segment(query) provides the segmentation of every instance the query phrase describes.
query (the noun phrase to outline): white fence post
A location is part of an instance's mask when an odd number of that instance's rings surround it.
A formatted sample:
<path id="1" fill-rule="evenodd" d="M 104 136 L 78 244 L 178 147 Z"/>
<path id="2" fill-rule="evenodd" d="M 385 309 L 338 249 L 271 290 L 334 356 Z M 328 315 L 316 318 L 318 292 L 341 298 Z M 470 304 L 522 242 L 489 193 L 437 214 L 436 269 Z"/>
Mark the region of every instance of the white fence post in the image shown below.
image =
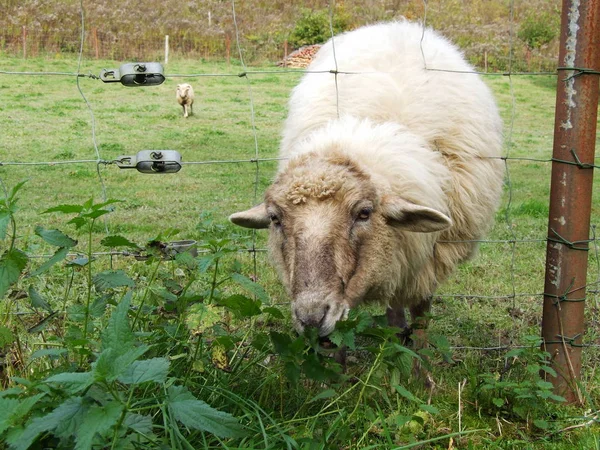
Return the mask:
<path id="1" fill-rule="evenodd" d="M 166 66 L 168 64 L 169 50 L 169 35 L 165 35 L 165 55 L 164 62 Z"/>

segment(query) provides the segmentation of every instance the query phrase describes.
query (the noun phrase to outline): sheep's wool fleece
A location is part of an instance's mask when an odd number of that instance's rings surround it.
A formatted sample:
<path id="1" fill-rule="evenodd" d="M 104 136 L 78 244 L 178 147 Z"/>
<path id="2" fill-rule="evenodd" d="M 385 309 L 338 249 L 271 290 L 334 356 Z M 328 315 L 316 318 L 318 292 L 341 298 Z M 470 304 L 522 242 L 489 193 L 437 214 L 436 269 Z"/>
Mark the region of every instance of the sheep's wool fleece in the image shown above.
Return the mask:
<path id="1" fill-rule="evenodd" d="M 399 279 L 389 280 L 383 290 L 393 297 L 395 292 L 402 290 L 404 298 L 426 299 L 459 263 L 472 256 L 476 248 L 475 241 L 481 239 L 492 222 L 501 195 L 503 168 L 500 157 L 502 148 L 502 124 L 490 90 L 473 70 L 456 47 L 434 31 L 404 21 L 369 26 L 335 37 L 335 52 L 331 41 L 323 46 L 292 95 L 280 150 L 281 162 L 278 178 L 271 190 L 271 196 L 284 195 L 295 205 L 306 201 L 306 196 L 327 196 L 339 189 L 339 174 L 323 174 L 305 162 L 307 158 L 317 161 L 333 152 L 346 156 L 367 173 L 381 194 L 394 193 L 409 201 L 447 213 L 452 218 L 452 227 L 442 232 L 397 234 L 402 243 L 393 250 L 398 253 L 393 259 L 400 267 L 389 271 L 398 274 Z M 278 184 L 293 187 L 286 192 L 276 192 Z M 285 179 L 295 179 L 291 182 L 280 183 Z"/>

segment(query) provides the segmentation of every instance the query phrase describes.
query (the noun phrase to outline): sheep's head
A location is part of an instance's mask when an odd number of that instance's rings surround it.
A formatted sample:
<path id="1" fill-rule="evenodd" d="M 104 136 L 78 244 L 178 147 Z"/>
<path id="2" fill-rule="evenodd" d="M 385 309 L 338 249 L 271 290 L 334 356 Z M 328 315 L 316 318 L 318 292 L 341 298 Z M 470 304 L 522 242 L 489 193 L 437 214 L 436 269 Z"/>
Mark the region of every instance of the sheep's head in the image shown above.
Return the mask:
<path id="1" fill-rule="evenodd" d="M 192 89 L 190 84 L 186 83 L 182 84 L 177 85 L 177 97 L 184 99 L 186 99 L 190 94 L 191 89 Z"/>
<path id="2" fill-rule="evenodd" d="M 377 190 L 369 175 L 348 158 L 341 155 L 322 155 L 309 153 L 292 160 L 266 192 L 265 202 L 249 210 L 233 214 L 229 219 L 235 224 L 250 228 L 269 228 L 269 245 L 272 256 L 292 299 L 292 315 L 296 329 L 302 333 L 306 327 L 317 327 L 320 336 L 325 336 L 332 332 L 337 321 L 345 317 L 348 311 L 367 297 L 386 295 L 381 289 L 391 289 L 387 280 L 394 277 L 390 272 L 395 256 L 394 248 L 405 231 L 428 233 L 442 230 L 450 226 L 450 219 L 439 211 L 412 203 Z"/>

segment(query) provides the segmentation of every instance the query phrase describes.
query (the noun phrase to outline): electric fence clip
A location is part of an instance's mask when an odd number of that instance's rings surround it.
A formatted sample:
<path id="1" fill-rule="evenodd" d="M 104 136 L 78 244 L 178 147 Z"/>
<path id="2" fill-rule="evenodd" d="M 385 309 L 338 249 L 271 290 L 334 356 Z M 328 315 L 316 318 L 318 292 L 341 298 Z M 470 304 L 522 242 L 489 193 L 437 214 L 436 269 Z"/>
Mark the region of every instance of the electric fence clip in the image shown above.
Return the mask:
<path id="1" fill-rule="evenodd" d="M 163 67 L 160 63 L 154 62 L 147 62 L 145 63 L 128 63 L 121 65 L 119 69 L 103 69 L 100 74 L 100 78 L 104 83 L 113 82 L 120 82 L 126 86 L 153 86 L 162 84 L 165 80 Z"/>
<path id="2" fill-rule="evenodd" d="M 177 173 L 181 168 L 181 156 L 178 151 L 170 150 L 144 150 L 139 152 L 134 156 L 121 156 L 114 161 L 120 169 L 126 169 L 133 168 L 142 173 Z"/>

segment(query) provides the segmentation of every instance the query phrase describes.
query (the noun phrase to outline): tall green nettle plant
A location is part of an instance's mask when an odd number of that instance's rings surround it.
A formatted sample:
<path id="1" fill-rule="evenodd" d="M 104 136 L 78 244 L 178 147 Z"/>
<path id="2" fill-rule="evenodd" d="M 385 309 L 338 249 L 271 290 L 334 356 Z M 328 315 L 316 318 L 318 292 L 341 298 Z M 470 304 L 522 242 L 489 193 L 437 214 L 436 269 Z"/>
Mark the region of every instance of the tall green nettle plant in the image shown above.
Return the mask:
<path id="1" fill-rule="evenodd" d="M 237 419 L 229 413 L 217 410 L 195 396 L 175 378 L 170 377 L 170 360 L 163 357 L 141 359 L 151 346 L 138 341 L 131 328 L 129 320 L 132 293 L 130 289 L 114 310 L 101 336 L 101 347 L 89 370 L 84 372 L 61 372 L 37 383 L 22 379 L 14 379 L 27 389 L 15 388 L 0 394 L 0 437 L 14 450 L 25 450 L 38 440 L 57 443 L 59 448 L 89 449 L 94 448 L 136 448 L 135 444 L 146 446 L 157 446 L 171 444 L 171 448 L 179 448 L 185 440 L 179 427 L 206 432 L 222 438 L 238 438 L 245 435 L 244 429 Z"/>
<path id="2" fill-rule="evenodd" d="M 66 214 L 71 214 L 75 213 L 78 214 L 67 223 L 75 225 L 77 230 L 83 229 L 87 234 L 87 242 L 86 261 L 82 262 L 87 266 L 87 294 L 85 304 L 84 317 L 83 336 L 84 340 L 87 338 L 90 306 L 92 295 L 93 280 L 92 261 L 93 257 L 92 252 L 92 235 L 97 219 L 110 213 L 110 209 L 106 209 L 107 206 L 121 201 L 112 199 L 94 205 L 93 199 L 91 198 L 82 205 L 61 205 L 48 209 L 43 213 L 51 213 L 56 212 Z"/>
<path id="3" fill-rule="evenodd" d="M 16 238 L 17 240 L 15 215 L 18 209 L 17 206 L 18 199 L 17 194 L 27 181 L 23 181 L 14 186 L 9 193 L 2 183 L 3 195 L 0 199 L 0 240 L 3 244 L 7 243 L 7 248 L 0 257 L 0 300 L 3 299 L 9 289 L 19 278 L 27 266 L 28 258 L 24 252 L 16 247 Z"/>

